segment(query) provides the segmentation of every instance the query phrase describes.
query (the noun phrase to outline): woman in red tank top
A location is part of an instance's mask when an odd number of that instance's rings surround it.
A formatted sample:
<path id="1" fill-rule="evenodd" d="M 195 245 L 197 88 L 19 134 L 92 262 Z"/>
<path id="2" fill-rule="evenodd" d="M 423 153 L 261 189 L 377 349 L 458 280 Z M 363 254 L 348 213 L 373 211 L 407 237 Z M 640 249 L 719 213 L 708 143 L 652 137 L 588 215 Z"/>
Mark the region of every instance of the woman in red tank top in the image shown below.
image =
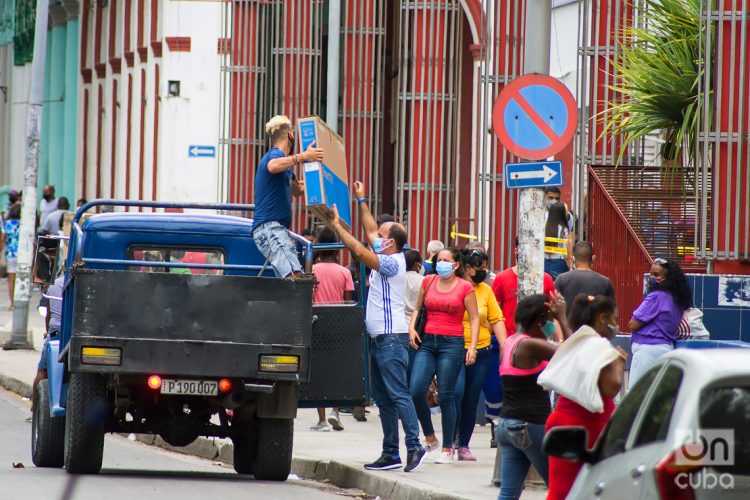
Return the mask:
<path id="1" fill-rule="evenodd" d="M 603 402 L 603 410 L 600 414 L 592 412 L 563 395 L 559 396 L 556 406 L 546 422 L 545 433 L 554 427 L 567 426 L 579 426 L 587 429 L 589 449 L 593 447 L 615 409 L 613 398 L 619 393 L 622 383 L 624 366 L 627 355 L 619 348 L 621 356 L 591 376 L 598 377 L 597 383 Z M 574 300 L 568 314 L 568 324 L 576 331 L 575 335 L 591 329 L 595 330 L 601 337 L 610 338 L 617 333 L 617 320 L 615 302 L 604 296 L 588 296 L 580 293 Z M 549 481 L 548 500 L 565 500 L 583 464 L 549 456 Z M 582 359 L 578 362 L 584 364 L 592 360 Z"/>

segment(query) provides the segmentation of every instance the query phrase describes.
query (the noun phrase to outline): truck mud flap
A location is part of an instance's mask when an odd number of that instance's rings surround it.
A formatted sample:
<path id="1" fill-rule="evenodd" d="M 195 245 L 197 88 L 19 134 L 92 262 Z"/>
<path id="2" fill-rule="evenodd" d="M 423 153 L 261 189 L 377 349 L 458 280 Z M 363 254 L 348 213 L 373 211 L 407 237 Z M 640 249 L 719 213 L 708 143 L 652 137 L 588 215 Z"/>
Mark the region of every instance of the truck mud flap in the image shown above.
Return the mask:
<path id="1" fill-rule="evenodd" d="M 366 372 L 367 346 L 365 332 L 363 307 L 355 305 L 313 305 L 313 315 L 315 319 L 312 330 L 312 336 L 310 366 L 310 381 L 299 386 L 299 407 L 304 408 L 362 405 L 367 398 L 367 379 Z"/>

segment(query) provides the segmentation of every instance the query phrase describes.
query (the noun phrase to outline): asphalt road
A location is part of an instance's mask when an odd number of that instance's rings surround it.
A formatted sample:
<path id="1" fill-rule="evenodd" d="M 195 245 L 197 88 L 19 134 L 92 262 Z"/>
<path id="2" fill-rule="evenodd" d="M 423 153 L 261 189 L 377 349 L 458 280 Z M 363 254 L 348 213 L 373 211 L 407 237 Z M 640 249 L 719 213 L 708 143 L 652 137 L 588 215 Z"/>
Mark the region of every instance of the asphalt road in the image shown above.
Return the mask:
<path id="1" fill-rule="evenodd" d="M 204 460 L 154 448 L 116 436 L 108 435 L 105 442 L 104 462 L 101 474 L 84 476 L 69 475 L 62 469 L 36 468 L 31 461 L 30 440 L 31 424 L 24 421 L 30 415 L 28 403 L 0 388 L 0 500 L 35 499 L 53 500 L 178 499 L 259 499 L 272 498 L 276 500 L 305 498 L 307 500 L 355 497 L 357 492 L 337 489 L 311 481 L 292 480 L 282 483 L 256 481 L 248 476 L 239 476 L 230 468 Z M 22 468 L 13 465 L 23 464 Z"/>

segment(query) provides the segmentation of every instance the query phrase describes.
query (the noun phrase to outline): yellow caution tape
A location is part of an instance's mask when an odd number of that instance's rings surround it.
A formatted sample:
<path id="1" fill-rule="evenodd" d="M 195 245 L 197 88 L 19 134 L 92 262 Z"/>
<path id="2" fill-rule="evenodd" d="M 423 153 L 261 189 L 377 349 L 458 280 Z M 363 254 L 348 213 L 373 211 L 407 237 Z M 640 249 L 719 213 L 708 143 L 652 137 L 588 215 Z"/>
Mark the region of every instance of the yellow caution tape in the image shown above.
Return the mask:
<path id="1" fill-rule="evenodd" d="M 565 248 L 555 247 L 549 246 L 545 246 L 543 250 L 547 253 L 552 253 L 556 254 L 567 255 L 567 249 Z"/>
<path id="2" fill-rule="evenodd" d="M 566 239 L 549 237 L 545 237 L 545 242 L 554 243 L 567 243 L 568 240 Z"/>

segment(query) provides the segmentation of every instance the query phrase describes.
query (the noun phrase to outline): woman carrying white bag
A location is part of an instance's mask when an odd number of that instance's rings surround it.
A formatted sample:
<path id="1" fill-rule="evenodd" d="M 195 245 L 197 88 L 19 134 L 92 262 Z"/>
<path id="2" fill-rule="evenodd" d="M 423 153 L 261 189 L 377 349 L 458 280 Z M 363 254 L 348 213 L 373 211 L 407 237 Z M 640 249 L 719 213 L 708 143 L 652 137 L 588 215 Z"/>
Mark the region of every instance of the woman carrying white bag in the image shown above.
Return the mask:
<path id="1" fill-rule="evenodd" d="M 615 408 L 613 398 L 619 393 L 623 380 L 623 371 L 627 355 L 622 349 L 616 348 L 607 340 L 617 334 L 617 313 L 614 301 L 604 296 L 588 296 L 580 293 L 574 300 L 567 315 L 569 327 L 576 332 L 560 345 L 547 366 L 538 378 L 538 384 L 549 390 L 554 390 L 559 397 L 556 407 L 547 419 L 545 433 L 554 427 L 569 426 L 585 427 L 588 434 L 588 447 L 592 448 L 604 428 Z M 547 500 L 564 499 L 569 493 L 582 464 L 549 456 L 549 488 Z"/>

